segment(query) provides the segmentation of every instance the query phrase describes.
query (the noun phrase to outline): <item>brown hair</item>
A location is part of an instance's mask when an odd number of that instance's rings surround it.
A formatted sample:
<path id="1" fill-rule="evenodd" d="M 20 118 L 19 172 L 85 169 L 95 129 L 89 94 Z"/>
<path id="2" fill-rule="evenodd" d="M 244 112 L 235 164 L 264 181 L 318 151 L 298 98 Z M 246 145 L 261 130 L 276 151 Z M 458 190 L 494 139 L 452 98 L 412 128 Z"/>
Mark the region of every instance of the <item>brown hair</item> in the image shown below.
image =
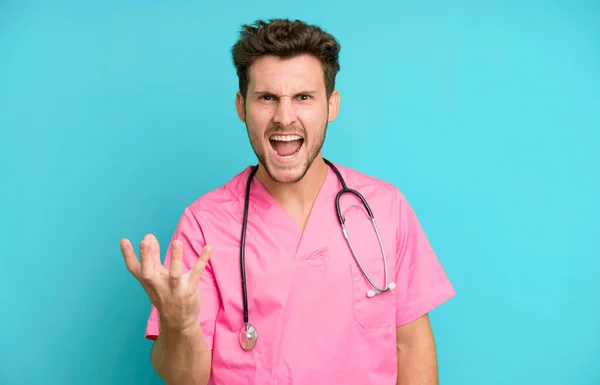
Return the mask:
<path id="1" fill-rule="evenodd" d="M 272 19 L 268 21 L 258 20 L 254 24 L 242 26 L 239 39 L 231 50 L 234 64 L 239 80 L 239 91 L 245 98 L 248 85 L 248 70 L 255 60 L 266 55 L 271 55 L 283 58 L 291 58 L 295 56 L 306 54 L 312 55 L 321 61 L 323 67 L 327 98 L 334 91 L 336 75 L 340 68 L 338 60 L 340 49 L 340 45 L 334 37 L 317 26 L 307 24 L 298 20 L 291 21 L 287 19 Z"/>

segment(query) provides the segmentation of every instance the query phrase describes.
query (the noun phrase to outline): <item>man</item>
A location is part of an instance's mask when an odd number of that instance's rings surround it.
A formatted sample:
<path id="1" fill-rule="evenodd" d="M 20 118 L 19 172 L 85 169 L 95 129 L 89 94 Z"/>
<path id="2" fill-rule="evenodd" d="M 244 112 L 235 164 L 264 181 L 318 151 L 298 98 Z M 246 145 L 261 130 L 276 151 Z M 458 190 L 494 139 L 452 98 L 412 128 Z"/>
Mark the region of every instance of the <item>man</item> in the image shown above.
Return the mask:
<path id="1" fill-rule="evenodd" d="M 328 123 L 336 118 L 340 100 L 335 84 L 340 47 L 334 37 L 316 27 L 298 21 L 276 20 L 245 26 L 232 52 L 240 83 L 235 105 L 258 160 L 258 168 L 247 167 L 223 186 L 199 198 L 184 210 L 162 264 L 159 245 L 154 235 L 147 235 L 140 243 L 140 264 L 128 239 L 120 243 L 127 267 L 142 285 L 153 304 L 145 336 L 155 341 L 150 358 L 155 371 L 168 384 L 284 384 L 317 385 L 322 384 L 433 385 L 438 383 L 435 345 L 427 313 L 455 294 L 410 207 L 397 188 L 390 184 L 326 161 L 321 153 Z M 336 194 L 343 188 L 342 179 L 346 186 L 363 194 L 379 226 L 376 233 L 360 198 L 349 193 L 340 196 L 339 213 L 346 227 L 342 231 L 336 207 Z M 240 247 L 244 253 L 245 278 L 242 283 Z M 347 243 L 343 233 L 347 232 L 351 243 Z M 243 222 L 247 231 L 242 235 Z"/>

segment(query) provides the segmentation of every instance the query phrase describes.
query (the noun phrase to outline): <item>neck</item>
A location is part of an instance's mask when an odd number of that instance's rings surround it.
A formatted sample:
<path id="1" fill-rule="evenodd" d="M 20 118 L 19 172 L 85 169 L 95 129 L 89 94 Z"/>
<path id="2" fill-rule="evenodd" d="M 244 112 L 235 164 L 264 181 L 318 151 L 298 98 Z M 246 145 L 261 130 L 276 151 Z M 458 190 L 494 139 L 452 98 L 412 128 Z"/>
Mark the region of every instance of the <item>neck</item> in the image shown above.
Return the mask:
<path id="1" fill-rule="evenodd" d="M 328 174 L 328 165 L 324 162 L 323 158 L 319 156 L 313 162 L 303 178 L 299 181 L 295 183 L 279 183 L 271 179 L 262 165 L 257 171 L 256 178 L 265 188 L 282 206 L 287 207 L 293 206 L 299 208 L 310 210 Z"/>

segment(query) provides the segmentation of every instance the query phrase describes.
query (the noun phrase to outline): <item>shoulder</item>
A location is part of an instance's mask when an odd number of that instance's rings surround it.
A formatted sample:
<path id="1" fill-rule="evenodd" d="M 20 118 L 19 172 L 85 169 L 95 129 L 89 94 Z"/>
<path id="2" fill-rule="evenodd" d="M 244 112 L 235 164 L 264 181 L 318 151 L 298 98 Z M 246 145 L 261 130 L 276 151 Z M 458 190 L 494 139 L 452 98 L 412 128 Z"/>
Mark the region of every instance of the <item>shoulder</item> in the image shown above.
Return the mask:
<path id="1" fill-rule="evenodd" d="M 334 166 L 339 170 L 343 177 L 348 188 L 355 190 L 363 196 L 374 211 L 377 211 L 379 218 L 385 217 L 391 223 L 395 223 L 398 227 L 407 222 L 407 218 L 411 218 L 414 214 L 411 206 L 403 193 L 399 187 L 389 181 L 374 176 L 364 172 L 334 163 Z"/>
<path id="2" fill-rule="evenodd" d="M 233 216 L 238 217 L 234 214 L 243 209 L 244 190 L 246 182 L 252 166 L 248 166 L 234 176 L 228 181 L 222 185 L 215 188 L 198 197 L 185 208 L 186 213 L 193 216 L 199 221 L 208 221 L 222 219 Z"/>
<path id="3" fill-rule="evenodd" d="M 339 170 L 345 181 L 348 188 L 356 190 L 367 197 L 367 196 L 379 199 L 391 200 L 391 201 L 396 202 L 400 199 L 404 199 L 403 195 L 398 187 L 389 181 L 385 180 L 355 169 L 334 163 L 334 166 Z"/>

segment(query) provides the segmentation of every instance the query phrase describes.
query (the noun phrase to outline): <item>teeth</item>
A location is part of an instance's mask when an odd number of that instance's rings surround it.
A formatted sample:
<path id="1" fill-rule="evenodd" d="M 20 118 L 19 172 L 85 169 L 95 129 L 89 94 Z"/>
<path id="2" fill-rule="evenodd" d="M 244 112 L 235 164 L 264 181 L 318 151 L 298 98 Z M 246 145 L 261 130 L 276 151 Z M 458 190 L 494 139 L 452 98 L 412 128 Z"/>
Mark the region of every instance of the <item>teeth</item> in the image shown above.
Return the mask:
<path id="1" fill-rule="evenodd" d="M 291 141 L 298 140 L 302 139 L 302 137 L 297 135 L 274 135 L 270 137 L 270 140 L 281 141 Z"/>

